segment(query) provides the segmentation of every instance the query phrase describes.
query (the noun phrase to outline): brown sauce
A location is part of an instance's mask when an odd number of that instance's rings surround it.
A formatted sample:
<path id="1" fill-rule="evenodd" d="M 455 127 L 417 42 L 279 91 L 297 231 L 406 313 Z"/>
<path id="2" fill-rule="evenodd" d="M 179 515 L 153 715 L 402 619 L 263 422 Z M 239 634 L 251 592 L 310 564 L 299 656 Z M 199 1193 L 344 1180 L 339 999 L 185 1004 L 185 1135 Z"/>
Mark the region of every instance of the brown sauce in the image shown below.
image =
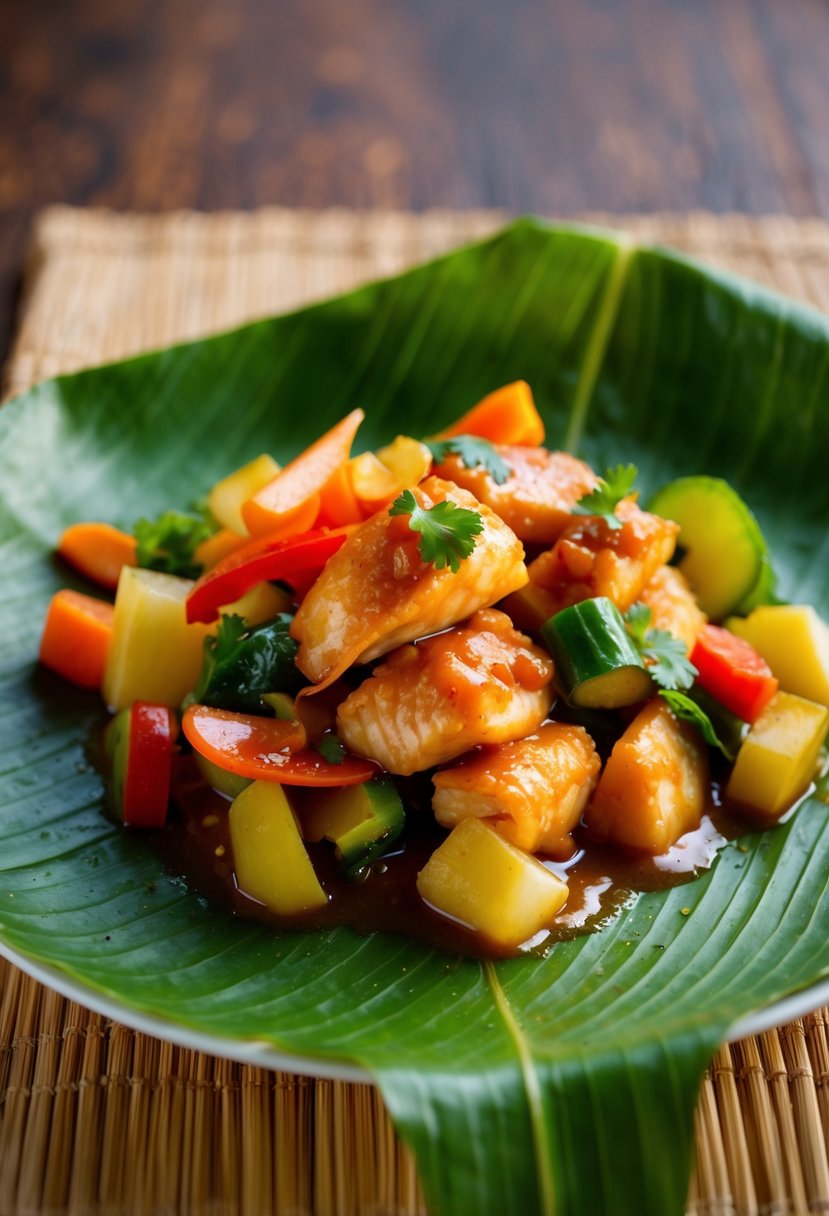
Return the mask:
<path id="1" fill-rule="evenodd" d="M 311 931 L 347 924 L 362 935 L 380 930 L 423 940 L 450 954 L 477 957 L 498 957 L 510 953 L 428 907 L 416 892 L 416 875 L 446 835 L 433 818 L 430 805 L 432 787 L 428 777 L 415 777 L 400 785 L 408 813 L 405 834 L 386 857 L 374 864 L 364 880 L 352 884 L 339 875 L 333 847 L 325 842 L 306 846 L 330 902 L 322 911 L 300 916 L 280 917 L 242 891 L 236 883 L 228 821 L 230 801 L 202 782 L 191 756 L 177 757 L 171 809 L 166 829 L 146 833 L 168 871 L 185 879 L 190 887 L 243 919 L 255 919 L 276 928 Z M 567 862 L 544 862 L 569 884 L 568 902 L 549 930 L 544 930 L 522 947 L 521 953 L 544 952 L 555 943 L 603 927 L 639 892 L 657 890 L 688 881 L 710 866 L 725 842 L 745 830 L 722 809 L 717 784 L 712 786 L 710 806 L 700 825 L 660 857 L 634 857 L 614 847 L 596 845 L 577 830 L 573 855 Z M 313 790 L 292 790 L 292 799 L 301 817 L 303 799 L 313 798 Z"/>

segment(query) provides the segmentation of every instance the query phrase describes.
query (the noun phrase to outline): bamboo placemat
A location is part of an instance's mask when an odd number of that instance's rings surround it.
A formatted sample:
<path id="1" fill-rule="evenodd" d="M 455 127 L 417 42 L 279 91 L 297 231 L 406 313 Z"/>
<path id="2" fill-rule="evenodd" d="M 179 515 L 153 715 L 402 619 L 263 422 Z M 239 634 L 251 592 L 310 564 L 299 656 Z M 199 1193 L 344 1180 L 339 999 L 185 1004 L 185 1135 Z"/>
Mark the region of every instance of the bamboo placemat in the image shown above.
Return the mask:
<path id="1" fill-rule="evenodd" d="M 424 1211 L 410 1157 L 396 1140 L 377 1093 L 371 1087 L 307 1079 L 204 1056 L 128 1030 L 55 995 L 0 959 L 0 1216 L 151 1216 L 413 1216 Z M 198 335 L 311 301 L 403 267 L 493 229 L 502 218 L 494 213 L 358 214 L 342 211 L 315 213 L 270 209 L 252 214 L 139 217 L 53 207 L 38 221 L 26 273 L 18 337 L 6 375 L 6 391 L 16 393 L 42 377 Z M 697 1111 L 697 1154 L 687 1213 L 696 1216 L 771 1216 L 829 1212 L 829 1008 L 788 1025 L 720 1050 L 705 1080 Z M 702 215 L 589 219 L 626 228 L 758 279 L 829 312 L 829 225 L 778 218 L 757 220 Z"/>

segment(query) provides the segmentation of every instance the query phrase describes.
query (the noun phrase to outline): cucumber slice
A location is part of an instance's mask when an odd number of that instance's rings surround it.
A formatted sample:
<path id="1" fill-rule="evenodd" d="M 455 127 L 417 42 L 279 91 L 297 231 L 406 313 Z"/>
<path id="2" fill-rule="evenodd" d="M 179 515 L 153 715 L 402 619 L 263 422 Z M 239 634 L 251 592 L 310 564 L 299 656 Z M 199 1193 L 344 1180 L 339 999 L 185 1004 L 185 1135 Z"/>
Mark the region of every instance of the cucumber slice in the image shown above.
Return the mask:
<path id="1" fill-rule="evenodd" d="M 129 755 L 129 743 L 131 719 L 131 708 L 125 708 L 117 713 L 107 727 L 105 734 L 105 749 L 110 765 L 110 777 L 107 787 L 107 791 L 112 811 L 119 820 L 124 821 L 124 793 Z"/>
<path id="2" fill-rule="evenodd" d="M 644 701 L 652 692 L 653 682 L 633 642 L 627 632 L 622 617 L 614 603 L 606 596 L 580 602 L 562 610 L 542 626 L 541 635 L 555 661 L 557 679 L 569 701 L 574 705 L 589 708 L 614 709 Z"/>
<path id="3" fill-rule="evenodd" d="M 354 880 L 359 879 L 373 860 L 383 853 L 402 831 L 405 817 L 402 801 L 393 782 L 389 778 L 377 777 L 361 785 L 331 790 L 321 790 L 316 793 L 313 806 L 303 814 L 303 834 L 308 841 L 327 839 L 335 844 L 344 877 Z"/>
<path id="4" fill-rule="evenodd" d="M 712 620 L 718 621 L 755 597 L 755 588 L 760 595 L 771 596 L 773 589 L 773 577 L 768 558 L 768 548 L 756 518 L 737 492 L 723 479 L 706 476 L 690 476 L 675 480 L 658 490 L 648 503 L 648 510 L 680 524 L 678 544 L 684 553 L 679 566 L 695 593 L 702 609 Z"/>

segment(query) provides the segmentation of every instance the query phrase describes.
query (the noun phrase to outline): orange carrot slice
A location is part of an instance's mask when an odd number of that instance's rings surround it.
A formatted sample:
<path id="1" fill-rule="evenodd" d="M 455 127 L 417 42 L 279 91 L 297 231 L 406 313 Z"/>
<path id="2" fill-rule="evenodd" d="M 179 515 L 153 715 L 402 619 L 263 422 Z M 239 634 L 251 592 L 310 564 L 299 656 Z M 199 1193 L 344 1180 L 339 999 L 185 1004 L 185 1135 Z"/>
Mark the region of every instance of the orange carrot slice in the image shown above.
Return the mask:
<path id="1" fill-rule="evenodd" d="M 435 438 L 444 439 L 463 434 L 475 435 L 495 443 L 537 446 L 543 443 L 545 435 L 544 423 L 536 407 L 531 389 L 525 381 L 519 379 L 489 394 Z"/>
<path id="2" fill-rule="evenodd" d="M 82 522 L 70 526 L 63 532 L 57 547 L 58 553 L 84 575 L 101 586 L 113 590 L 117 587 L 121 569 L 125 566 L 136 566 L 136 542 L 134 537 L 106 523 L 92 522 Z"/>
<path id="3" fill-rule="evenodd" d="M 242 505 L 242 517 L 252 535 L 256 536 L 284 529 L 283 535 L 288 536 L 309 530 L 315 522 L 319 509 L 319 496 L 332 474 L 348 460 L 353 440 L 365 413 L 360 409 L 355 409 L 284 468 L 275 478 Z"/>
<path id="4" fill-rule="evenodd" d="M 360 504 L 355 494 L 350 473 L 349 461 L 336 469 L 321 491 L 318 524 L 322 526 L 336 527 L 363 522 L 364 517 Z"/>
<path id="5" fill-rule="evenodd" d="M 64 589 L 55 594 L 50 603 L 39 652 L 40 661 L 66 679 L 82 688 L 93 689 L 100 687 L 112 635 L 114 609 L 111 604 L 69 589 Z"/>

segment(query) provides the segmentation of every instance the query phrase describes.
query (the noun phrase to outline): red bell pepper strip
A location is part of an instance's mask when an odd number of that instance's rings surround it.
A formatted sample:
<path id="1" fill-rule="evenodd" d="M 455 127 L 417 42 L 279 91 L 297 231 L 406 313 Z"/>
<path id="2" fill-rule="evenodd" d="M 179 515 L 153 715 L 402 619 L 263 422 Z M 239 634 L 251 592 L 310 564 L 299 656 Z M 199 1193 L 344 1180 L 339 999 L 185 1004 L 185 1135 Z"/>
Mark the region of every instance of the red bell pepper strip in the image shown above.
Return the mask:
<path id="1" fill-rule="evenodd" d="M 140 701 L 131 706 L 127 764 L 123 792 L 123 817 L 125 826 L 139 828 L 162 827 L 165 823 L 169 799 L 173 746 L 175 737 L 169 707 Z"/>
<path id="2" fill-rule="evenodd" d="M 708 624 L 700 631 L 690 657 L 691 662 L 698 670 L 698 684 L 728 709 L 746 722 L 754 723 L 778 690 L 778 683 L 767 663 L 751 644 L 721 627 Z"/>
<path id="3" fill-rule="evenodd" d="M 300 723 L 287 719 L 258 717 L 195 704 L 186 709 L 182 723 L 185 736 L 196 751 L 222 769 L 255 780 L 267 780 L 295 786 L 335 787 L 361 784 L 377 774 L 378 768 L 374 763 L 347 754 L 339 764 L 328 761 L 318 751 L 302 746 L 306 734 Z"/>
<path id="4" fill-rule="evenodd" d="M 330 530 L 319 529 L 286 539 L 280 535 L 256 538 L 228 555 L 198 580 L 186 600 L 187 623 L 209 623 L 218 618 L 220 607 L 233 603 L 259 582 L 280 579 L 291 582 L 293 576 L 303 576 L 303 582 L 310 575 L 318 574 L 328 560 L 341 546 L 356 526 L 352 525 Z"/>

